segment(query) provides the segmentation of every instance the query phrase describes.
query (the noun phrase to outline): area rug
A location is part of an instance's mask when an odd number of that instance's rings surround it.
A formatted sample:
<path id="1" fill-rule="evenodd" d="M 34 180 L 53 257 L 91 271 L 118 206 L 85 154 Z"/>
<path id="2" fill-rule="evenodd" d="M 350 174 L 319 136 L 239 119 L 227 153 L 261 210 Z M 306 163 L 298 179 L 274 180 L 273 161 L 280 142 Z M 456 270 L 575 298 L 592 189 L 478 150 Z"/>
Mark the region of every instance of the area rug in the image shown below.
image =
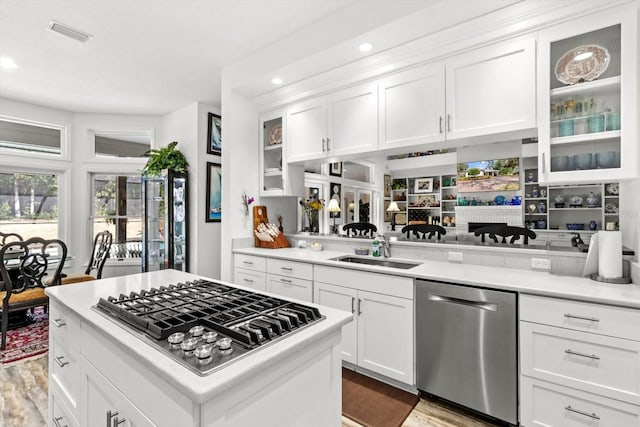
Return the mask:
<path id="1" fill-rule="evenodd" d="M 400 427 L 404 421 L 419 401 L 419 397 L 348 369 L 342 368 L 342 415 L 362 425 L 369 427 Z"/>
<path id="2" fill-rule="evenodd" d="M 48 393 L 48 359 L 46 353 L 36 356 L 0 366 L 0 427 L 43 427 L 47 425 Z"/>
<path id="3" fill-rule="evenodd" d="M 23 327 L 13 330 L 8 331 L 6 349 L 0 353 L 0 365 L 2 365 L 36 356 L 47 352 L 48 348 L 48 329 L 49 325 L 47 312 L 46 314 L 41 306 L 35 309 L 33 314 L 35 322 Z"/>

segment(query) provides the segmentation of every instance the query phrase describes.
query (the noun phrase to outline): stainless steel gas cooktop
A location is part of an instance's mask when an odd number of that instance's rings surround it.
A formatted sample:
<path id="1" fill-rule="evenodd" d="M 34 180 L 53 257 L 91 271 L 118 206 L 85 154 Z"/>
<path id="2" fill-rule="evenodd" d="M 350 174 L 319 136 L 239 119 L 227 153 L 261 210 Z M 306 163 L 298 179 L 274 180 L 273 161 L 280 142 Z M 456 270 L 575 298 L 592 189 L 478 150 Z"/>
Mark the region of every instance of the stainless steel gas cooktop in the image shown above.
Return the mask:
<path id="1" fill-rule="evenodd" d="M 206 375 L 225 366 L 240 357 L 258 350 L 268 344 L 285 338 L 291 334 L 324 319 L 317 308 L 234 287 L 214 281 L 201 279 L 192 281 L 154 288 L 116 297 L 100 298 L 94 309 L 127 329 L 137 332 L 158 349 L 200 375 Z"/>

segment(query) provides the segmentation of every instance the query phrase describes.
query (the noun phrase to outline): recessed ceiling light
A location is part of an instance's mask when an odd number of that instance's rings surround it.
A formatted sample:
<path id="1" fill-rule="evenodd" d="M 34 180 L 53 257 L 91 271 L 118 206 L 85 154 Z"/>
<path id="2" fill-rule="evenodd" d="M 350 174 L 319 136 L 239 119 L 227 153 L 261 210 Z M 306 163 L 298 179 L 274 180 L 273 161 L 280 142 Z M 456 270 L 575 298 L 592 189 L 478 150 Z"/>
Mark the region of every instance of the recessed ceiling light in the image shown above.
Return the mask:
<path id="1" fill-rule="evenodd" d="M 0 57 L 0 67 L 4 68 L 5 69 L 16 69 L 17 65 L 14 60 L 8 57 L 4 56 Z"/>
<path id="2" fill-rule="evenodd" d="M 71 27 L 65 24 L 52 20 L 49 22 L 48 29 L 49 29 L 60 34 L 81 42 L 86 42 L 93 37 L 92 35 Z"/>
<path id="3" fill-rule="evenodd" d="M 363 52 L 367 52 L 371 50 L 373 46 L 369 43 L 363 43 L 359 45 L 359 50 Z"/>
<path id="4" fill-rule="evenodd" d="M 276 85 L 279 85 L 283 83 L 283 80 L 280 78 L 276 77 L 272 79 L 272 83 Z"/>
<path id="5" fill-rule="evenodd" d="M 579 61 L 581 61 L 592 57 L 593 56 L 593 52 L 588 51 L 575 55 L 574 60 Z"/>

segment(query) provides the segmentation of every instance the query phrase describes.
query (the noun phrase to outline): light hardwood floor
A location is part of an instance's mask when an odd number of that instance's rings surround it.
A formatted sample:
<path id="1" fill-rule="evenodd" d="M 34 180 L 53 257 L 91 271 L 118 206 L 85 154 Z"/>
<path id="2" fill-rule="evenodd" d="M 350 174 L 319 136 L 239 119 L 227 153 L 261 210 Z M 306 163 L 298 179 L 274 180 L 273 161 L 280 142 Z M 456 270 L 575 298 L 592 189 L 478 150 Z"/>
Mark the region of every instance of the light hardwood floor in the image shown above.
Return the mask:
<path id="1" fill-rule="evenodd" d="M 463 413 L 452 407 L 436 401 L 421 398 L 421 399 L 402 425 L 402 427 L 494 427 L 496 425 Z M 362 425 L 342 416 L 342 427 L 362 427 Z"/>

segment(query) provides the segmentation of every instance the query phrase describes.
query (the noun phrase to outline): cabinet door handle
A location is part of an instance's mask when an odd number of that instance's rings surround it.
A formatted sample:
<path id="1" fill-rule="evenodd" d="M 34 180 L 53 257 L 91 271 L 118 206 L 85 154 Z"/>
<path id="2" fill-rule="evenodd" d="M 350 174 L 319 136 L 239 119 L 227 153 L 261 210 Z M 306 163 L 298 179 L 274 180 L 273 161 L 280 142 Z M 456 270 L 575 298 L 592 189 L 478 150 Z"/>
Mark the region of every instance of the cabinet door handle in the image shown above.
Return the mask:
<path id="1" fill-rule="evenodd" d="M 112 424 L 112 418 L 117 417 L 118 413 L 117 411 L 113 412 L 110 410 L 108 410 L 106 414 L 107 416 L 107 421 L 106 426 L 109 427 L 113 427 Z"/>
<path id="2" fill-rule="evenodd" d="M 566 318 L 584 320 L 594 322 L 599 322 L 599 319 L 592 317 L 586 317 L 582 316 L 574 315 L 568 313 L 563 315 Z"/>
<path id="3" fill-rule="evenodd" d="M 127 418 L 122 418 L 121 420 L 116 416 L 114 419 L 114 423 L 113 425 L 114 427 L 118 427 L 119 425 L 124 423 L 126 419 Z"/>
<path id="4" fill-rule="evenodd" d="M 545 152 L 543 152 L 542 155 L 542 173 L 544 174 L 546 173 L 546 169 Z"/>
<path id="5" fill-rule="evenodd" d="M 447 132 L 451 132 L 451 114 L 447 114 Z"/>
<path id="6" fill-rule="evenodd" d="M 353 296 L 351 299 L 351 311 L 353 315 L 355 312 L 355 308 L 354 306 L 355 302 L 355 298 Z"/>
<path id="7" fill-rule="evenodd" d="M 567 354 L 583 357 L 588 358 L 595 360 L 600 360 L 600 357 L 596 355 L 591 355 L 579 352 L 574 351 L 570 349 L 566 349 L 565 352 Z"/>
<path id="8" fill-rule="evenodd" d="M 254 283 L 254 280 L 245 278 L 244 277 L 243 281 L 249 283 Z"/>
<path id="9" fill-rule="evenodd" d="M 326 141 L 325 138 L 322 138 L 322 150 L 323 152 L 327 151 L 325 149 L 325 145 Z"/>
<path id="10" fill-rule="evenodd" d="M 62 318 L 58 318 L 60 319 L 52 319 L 52 323 L 57 327 L 61 327 L 66 325 L 66 321 Z"/>
<path id="11" fill-rule="evenodd" d="M 287 267 L 281 267 L 280 269 L 282 270 L 289 271 L 289 272 L 293 271 L 293 268 Z"/>
<path id="12" fill-rule="evenodd" d="M 66 427 L 67 427 L 66 423 L 64 426 L 61 425 L 60 421 L 63 420 L 63 417 L 54 417 L 53 420 L 56 427 Z"/>
<path id="13" fill-rule="evenodd" d="M 292 280 L 283 278 L 280 278 L 280 280 L 281 282 L 291 284 L 292 282 Z"/>
<path id="14" fill-rule="evenodd" d="M 327 146 L 326 144 L 327 150 L 328 151 L 330 151 L 330 139 L 328 136 L 326 140 L 327 142 Z"/>
<path id="15" fill-rule="evenodd" d="M 71 362 L 62 361 L 63 358 L 64 360 L 64 356 L 59 356 L 54 358 L 57 364 L 61 367 L 63 367 L 69 364 Z"/>
<path id="16" fill-rule="evenodd" d="M 243 261 L 243 264 L 252 265 L 253 265 L 253 262 L 249 261 Z"/>
<path id="17" fill-rule="evenodd" d="M 358 315 L 361 315 L 361 308 L 362 300 L 360 299 L 358 299 L 358 303 L 357 307 Z"/>
<path id="18" fill-rule="evenodd" d="M 593 419 L 600 420 L 600 417 L 595 414 L 597 413 L 590 413 L 592 414 L 583 411 L 572 408 L 570 405 L 565 406 L 565 410 L 579 414 L 584 416 L 589 417 Z"/>
<path id="19" fill-rule="evenodd" d="M 442 134 L 443 132 L 443 117 L 441 116 L 439 116 L 439 133 Z"/>

